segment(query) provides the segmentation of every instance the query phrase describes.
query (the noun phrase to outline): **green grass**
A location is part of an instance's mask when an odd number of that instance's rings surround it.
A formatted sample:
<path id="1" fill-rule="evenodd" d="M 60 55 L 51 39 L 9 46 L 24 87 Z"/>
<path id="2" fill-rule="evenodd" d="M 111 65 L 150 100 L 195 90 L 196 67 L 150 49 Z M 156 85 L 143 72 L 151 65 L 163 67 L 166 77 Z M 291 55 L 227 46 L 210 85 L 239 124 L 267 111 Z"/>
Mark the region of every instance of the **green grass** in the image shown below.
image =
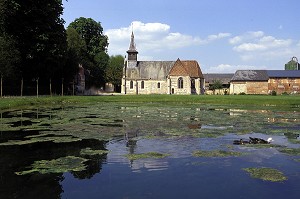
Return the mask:
<path id="1" fill-rule="evenodd" d="M 112 95 L 110 96 L 60 96 L 48 97 L 42 96 L 38 98 L 34 97 L 18 97 L 0 98 L 0 110 L 8 109 L 13 108 L 33 106 L 52 105 L 84 104 L 88 103 L 107 102 L 134 103 L 161 103 L 184 104 L 204 104 L 227 105 L 271 106 L 277 106 L 300 107 L 300 95 L 288 96 L 278 96 L 256 95 L 211 95 Z"/>

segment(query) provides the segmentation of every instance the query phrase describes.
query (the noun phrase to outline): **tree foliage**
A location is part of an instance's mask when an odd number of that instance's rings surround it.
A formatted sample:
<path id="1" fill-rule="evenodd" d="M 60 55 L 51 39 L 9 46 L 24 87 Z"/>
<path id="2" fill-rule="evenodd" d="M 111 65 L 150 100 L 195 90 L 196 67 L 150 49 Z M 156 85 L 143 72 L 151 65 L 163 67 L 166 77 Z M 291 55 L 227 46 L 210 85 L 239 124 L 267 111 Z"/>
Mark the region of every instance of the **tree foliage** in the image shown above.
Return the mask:
<path id="1" fill-rule="evenodd" d="M 117 87 L 121 85 L 121 81 L 123 73 L 124 58 L 122 55 L 119 55 L 115 56 L 111 56 L 110 58 L 108 67 L 106 71 L 106 78 L 107 82 L 113 83 L 112 84 L 116 87 Z"/>
<path id="2" fill-rule="evenodd" d="M 214 82 L 210 85 L 210 89 L 214 91 L 218 89 L 222 89 L 223 88 L 223 84 L 222 84 L 221 80 L 217 79 L 215 80 L 212 81 Z"/>
<path id="3" fill-rule="evenodd" d="M 77 39 L 77 44 L 73 43 L 75 47 L 76 51 L 81 63 L 85 69 L 89 71 L 88 75 L 86 78 L 86 83 L 87 87 L 96 86 L 103 86 L 105 82 L 105 72 L 108 64 L 109 58 L 107 52 L 108 40 L 107 36 L 103 34 L 103 29 L 100 23 L 93 20 L 94 19 L 81 17 L 74 20 L 68 27 L 69 32 L 73 31 L 72 36 L 73 34 L 75 38 L 76 32 L 75 34 L 74 29 L 83 40 Z M 83 42 L 86 46 L 84 48 Z"/>
<path id="4" fill-rule="evenodd" d="M 0 34 L 0 75 L 3 77 L 13 77 L 16 71 L 16 66 L 19 64 L 20 60 L 20 54 L 16 47 L 15 42 L 12 38 L 5 36 L 1 36 Z"/>
<path id="5" fill-rule="evenodd" d="M 5 34 L 12 38 L 16 43 L 17 49 L 20 53 L 21 63 L 18 69 L 24 78 L 42 77 L 46 78 L 61 77 L 67 74 L 62 74 L 63 70 L 62 69 L 65 63 L 66 53 L 67 47 L 65 30 L 63 25 L 65 21 L 59 17 L 63 14 L 63 9 L 61 0 L 36 1 L 37 0 L 2 0 L 0 12 L 2 14 L 1 19 L 1 29 L 2 35 Z"/>

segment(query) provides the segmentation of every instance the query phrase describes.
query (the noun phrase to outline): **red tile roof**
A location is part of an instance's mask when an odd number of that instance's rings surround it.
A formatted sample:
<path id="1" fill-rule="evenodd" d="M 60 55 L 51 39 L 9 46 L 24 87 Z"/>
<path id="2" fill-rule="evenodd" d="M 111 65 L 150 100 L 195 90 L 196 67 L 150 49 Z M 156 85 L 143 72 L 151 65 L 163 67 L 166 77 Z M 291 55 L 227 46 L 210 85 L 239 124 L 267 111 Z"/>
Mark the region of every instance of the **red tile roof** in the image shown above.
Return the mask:
<path id="1" fill-rule="evenodd" d="M 202 73 L 199 65 L 197 61 L 193 60 L 182 61 L 179 59 L 178 58 L 174 65 L 171 69 L 169 73 L 170 76 L 191 76 L 189 77 L 199 78 L 199 77 L 203 78 L 203 74 Z"/>

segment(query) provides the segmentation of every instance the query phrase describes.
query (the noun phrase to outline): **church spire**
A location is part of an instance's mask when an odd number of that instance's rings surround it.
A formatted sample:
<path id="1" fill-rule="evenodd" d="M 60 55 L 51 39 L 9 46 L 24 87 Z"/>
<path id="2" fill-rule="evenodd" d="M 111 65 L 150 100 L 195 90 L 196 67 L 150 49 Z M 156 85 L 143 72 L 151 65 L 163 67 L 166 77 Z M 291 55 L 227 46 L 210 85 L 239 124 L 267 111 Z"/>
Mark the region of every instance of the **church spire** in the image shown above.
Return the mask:
<path id="1" fill-rule="evenodd" d="M 136 51 L 136 45 L 134 41 L 134 34 L 132 30 L 131 39 L 129 50 L 132 51 Z"/>
<path id="2" fill-rule="evenodd" d="M 134 40 L 134 34 L 132 29 L 131 39 L 129 49 L 127 52 L 128 54 L 128 60 L 131 61 L 137 61 L 137 57 L 138 51 L 136 50 L 136 46 Z"/>

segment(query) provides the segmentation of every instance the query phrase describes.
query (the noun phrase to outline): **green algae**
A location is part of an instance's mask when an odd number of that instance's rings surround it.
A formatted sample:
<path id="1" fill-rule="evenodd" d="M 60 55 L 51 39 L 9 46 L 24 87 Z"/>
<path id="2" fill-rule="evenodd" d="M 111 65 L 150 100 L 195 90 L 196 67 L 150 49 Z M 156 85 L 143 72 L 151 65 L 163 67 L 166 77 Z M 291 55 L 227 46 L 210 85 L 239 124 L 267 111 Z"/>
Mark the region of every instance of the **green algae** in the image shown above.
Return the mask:
<path id="1" fill-rule="evenodd" d="M 266 181 L 277 182 L 281 182 L 287 180 L 287 178 L 283 173 L 276 169 L 268 168 L 244 168 L 243 170 L 249 173 L 252 178 L 256 178 L 259 179 Z"/>
<path id="2" fill-rule="evenodd" d="M 86 169 L 86 166 L 83 164 L 88 160 L 83 158 L 72 156 L 68 156 L 66 157 L 62 157 L 57 159 L 49 160 L 44 160 L 36 161 L 31 165 L 30 170 L 27 170 L 19 172 L 14 172 L 18 175 L 25 175 L 35 173 L 45 174 L 52 173 L 62 173 L 74 171 L 82 171 Z"/>
<path id="3" fill-rule="evenodd" d="M 2 143 L 0 143 L 0 146 L 7 146 L 20 145 L 35 144 L 33 143 L 47 142 L 60 143 L 64 143 L 77 142 L 82 140 L 83 139 L 72 137 L 74 136 L 62 136 L 44 135 L 38 135 L 36 136 L 32 136 L 24 137 L 28 139 L 24 139 L 26 140 L 10 140 L 6 142 Z M 30 138 L 29 140 L 28 138 Z"/>
<path id="4" fill-rule="evenodd" d="M 300 148 L 282 148 L 284 149 L 280 149 L 279 151 L 286 154 L 291 155 L 296 155 L 294 156 L 299 155 L 300 155 Z"/>
<path id="5" fill-rule="evenodd" d="M 82 156 L 89 156 L 87 157 L 94 156 L 99 156 L 107 154 L 109 151 L 105 150 L 94 150 L 90 148 L 84 148 L 86 149 L 81 149 L 80 154 Z"/>
<path id="6" fill-rule="evenodd" d="M 230 151 L 217 150 L 207 151 L 202 151 L 198 150 L 200 151 L 194 151 L 192 154 L 193 156 L 198 157 L 229 157 L 233 156 L 235 157 L 243 155 L 245 153 Z"/>
<path id="7" fill-rule="evenodd" d="M 130 160 L 144 159 L 149 158 L 153 158 L 157 159 L 164 158 L 170 155 L 168 154 L 164 154 L 156 152 L 147 152 L 149 153 L 133 154 L 128 154 L 124 156 L 126 157 Z"/>

